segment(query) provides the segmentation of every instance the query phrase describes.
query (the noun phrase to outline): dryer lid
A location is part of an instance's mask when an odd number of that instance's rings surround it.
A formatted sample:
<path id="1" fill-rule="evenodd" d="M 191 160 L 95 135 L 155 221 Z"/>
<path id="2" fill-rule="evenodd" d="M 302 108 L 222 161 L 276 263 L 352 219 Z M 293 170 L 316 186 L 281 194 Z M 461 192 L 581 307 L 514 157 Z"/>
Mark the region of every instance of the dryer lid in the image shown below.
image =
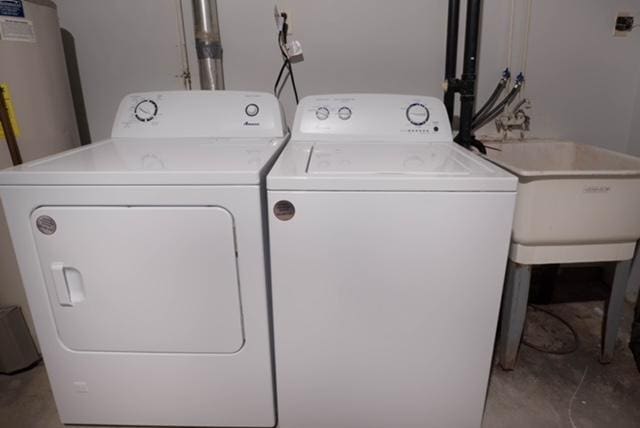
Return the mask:
<path id="1" fill-rule="evenodd" d="M 236 138 L 144 139 L 131 139 L 119 138 L 97 143 L 31 162 L 0 172 L 0 185 L 93 185 L 205 184 L 258 184 L 267 167 L 278 153 L 285 139 L 281 138 L 243 139 Z"/>

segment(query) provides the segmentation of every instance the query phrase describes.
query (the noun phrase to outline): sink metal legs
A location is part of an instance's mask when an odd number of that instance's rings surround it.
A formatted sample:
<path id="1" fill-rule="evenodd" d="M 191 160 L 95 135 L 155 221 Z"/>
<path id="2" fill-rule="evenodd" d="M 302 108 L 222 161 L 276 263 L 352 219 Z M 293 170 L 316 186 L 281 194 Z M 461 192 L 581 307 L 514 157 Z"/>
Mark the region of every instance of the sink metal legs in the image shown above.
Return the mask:
<path id="1" fill-rule="evenodd" d="M 512 371 L 515 367 L 519 347 L 526 317 L 528 298 L 532 267 L 529 265 L 522 265 L 509 260 L 507 269 L 505 289 L 504 288 L 501 315 L 501 323 L 499 347 L 499 361 L 503 369 Z"/>
<path id="2" fill-rule="evenodd" d="M 625 260 L 617 263 L 610 295 L 605 305 L 605 313 L 603 325 L 602 342 L 602 352 L 600 362 L 604 364 L 612 362 L 612 360 L 619 327 L 623 317 L 624 304 L 627 285 L 631 264 L 631 260 Z"/>
<path id="3" fill-rule="evenodd" d="M 513 370 L 515 367 L 527 312 L 527 308 L 532 266 L 519 264 L 509 260 L 503 297 L 501 313 L 501 323 L 498 354 L 501 367 L 506 370 Z M 601 363 L 608 363 L 612 360 L 619 327 L 622 320 L 626 288 L 631 264 L 630 260 L 617 262 L 610 296 L 605 304 L 606 309 L 603 322 Z"/>

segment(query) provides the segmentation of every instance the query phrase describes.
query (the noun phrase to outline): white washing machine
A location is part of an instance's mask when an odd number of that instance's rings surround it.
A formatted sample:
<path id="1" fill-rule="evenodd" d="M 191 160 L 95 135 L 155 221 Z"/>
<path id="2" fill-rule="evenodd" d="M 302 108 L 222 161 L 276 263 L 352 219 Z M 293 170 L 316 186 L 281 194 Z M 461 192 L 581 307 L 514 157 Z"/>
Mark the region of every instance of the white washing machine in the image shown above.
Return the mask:
<path id="1" fill-rule="evenodd" d="M 298 106 L 291 141 L 267 176 L 274 321 L 276 376 L 280 428 L 461 428 L 481 426 L 493 350 L 518 181 L 513 176 L 453 143 L 445 108 L 439 100 L 422 96 L 349 94 L 306 97 Z"/>
<path id="2" fill-rule="evenodd" d="M 119 106 L 111 139 L 0 172 L 0 193 L 61 421 L 70 424 L 229 426 L 273 427 L 275 415 L 265 258 L 264 176 L 288 138 L 279 103 L 272 95 L 259 93 L 192 91 L 130 94 Z"/>

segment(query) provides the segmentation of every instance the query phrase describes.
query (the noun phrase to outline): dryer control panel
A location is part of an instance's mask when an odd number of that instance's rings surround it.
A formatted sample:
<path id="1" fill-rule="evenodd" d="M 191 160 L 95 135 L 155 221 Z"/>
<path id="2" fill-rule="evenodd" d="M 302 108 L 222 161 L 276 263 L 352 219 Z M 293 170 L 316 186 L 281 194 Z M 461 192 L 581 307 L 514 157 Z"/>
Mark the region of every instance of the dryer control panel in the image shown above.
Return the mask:
<path id="1" fill-rule="evenodd" d="M 286 127 L 281 107 L 278 101 L 272 94 L 255 92 L 217 91 L 167 91 L 161 92 L 135 93 L 126 96 L 120 103 L 112 131 L 112 138 L 124 137 L 128 138 L 217 137 L 254 138 L 267 137 L 281 137 L 285 135 Z"/>
<path id="2" fill-rule="evenodd" d="M 304 98 L 298 106 L 293 127 L 292 139 L 305 141 L 340 140 L 348 140 L 352 139 L 378 141 L 383 140 L 425 142 L 452 142 L 452 135 L 446 110 L 442 102 L 437 98 L 422 96 L 379 94 L 333 94 L 335 95 L 312 96 Z"/>

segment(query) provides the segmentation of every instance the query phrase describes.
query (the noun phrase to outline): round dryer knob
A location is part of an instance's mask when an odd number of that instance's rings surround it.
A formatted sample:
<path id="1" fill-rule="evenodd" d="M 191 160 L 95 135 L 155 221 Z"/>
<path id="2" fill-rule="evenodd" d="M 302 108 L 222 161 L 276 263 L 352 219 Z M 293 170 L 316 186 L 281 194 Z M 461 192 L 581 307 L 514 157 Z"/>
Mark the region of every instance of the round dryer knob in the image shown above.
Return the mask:
<path id="1" fill-rule="evenodd" d="M 325 120 L 329 118 L 330 113 L 329 109 L 325 107 L 320 107 L 316 110 L 315 114 L 318 120 Z"/>
<path id="2" fill-rule="evenodd" d="M 406 110 L 406 116 L 409 122 L 414 125 L 419 126 L 424 125 L 428 121 L 430 116 L 429 111 L 426 106 L 420 103 L 412 103 Z"/>
<path id="3" fill-rule="evenodd" d="M 257 104 L 251 103 L 252 104 L 248 104 L 245 108 L 245 112 L 248 116 L 252 117 L 256 116 L 259 112 L 259 108 Z"/>
<path id="4" fill-rule="evenodd" d="M 148 122 L 155 118 L 158 112 L 158 106 L 156 102 L 148 99 L 144 99 L 136 104 L 134 108 L 134 114 L 136 119 L 141 122 Z"/>

